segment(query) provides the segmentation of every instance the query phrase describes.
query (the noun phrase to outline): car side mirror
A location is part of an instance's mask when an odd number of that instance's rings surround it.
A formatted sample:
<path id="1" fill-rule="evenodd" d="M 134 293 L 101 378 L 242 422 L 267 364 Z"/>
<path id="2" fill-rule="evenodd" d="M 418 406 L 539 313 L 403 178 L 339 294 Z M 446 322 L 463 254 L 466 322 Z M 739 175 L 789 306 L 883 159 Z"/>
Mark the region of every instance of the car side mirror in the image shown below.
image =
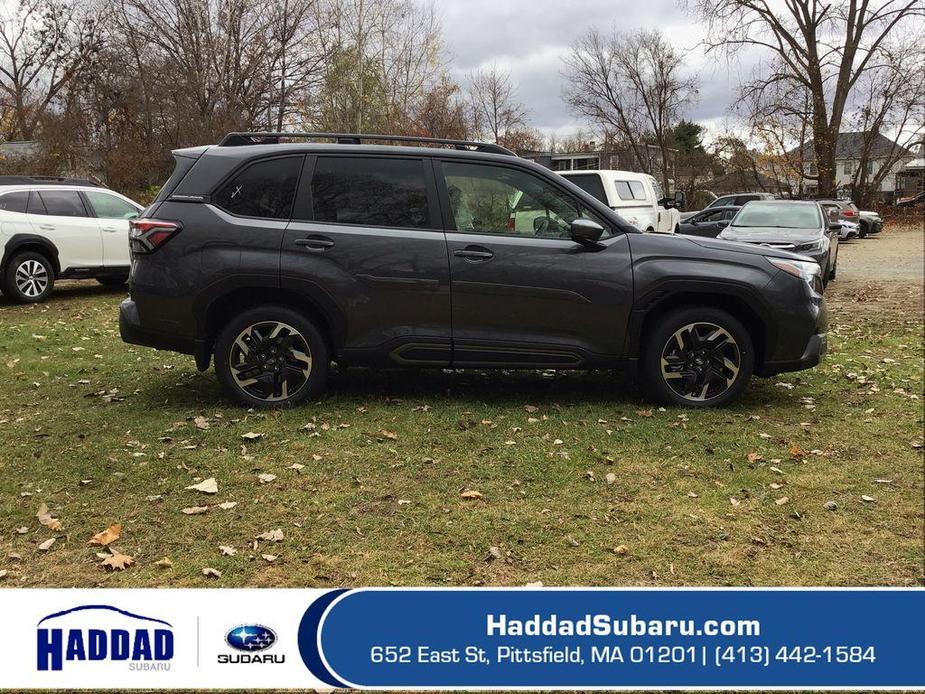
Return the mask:
<path id="1" fill-rule="evenodd" d="M 722 229 L 728 227 L 730 223 L 730 220 L 719 220 L 717 223 L 718 228 Z"/>
<path id="2" fill-rule="evenodd" d="M 587 246 L 597 246 L 599 241 L 603 234 L 604 228 L 598 223 L 586 218 L 577 218 L 570 224 L 570 231 L 571 239 L 577 243 Z"/>
<path id="3" fill-rule="evenodd" d="M 674 192 L 674 205 L 676 209 L 683 210 L 686 206 L 686 195 L 684 191 L 679 190 Z"/>
<path id="4" fill-rule="evenodd" d="M 842 225 L 840 223 L 834 222 L 829 224 L 829 230 L 832 231 L 839 231 L 842 229 Z"/>

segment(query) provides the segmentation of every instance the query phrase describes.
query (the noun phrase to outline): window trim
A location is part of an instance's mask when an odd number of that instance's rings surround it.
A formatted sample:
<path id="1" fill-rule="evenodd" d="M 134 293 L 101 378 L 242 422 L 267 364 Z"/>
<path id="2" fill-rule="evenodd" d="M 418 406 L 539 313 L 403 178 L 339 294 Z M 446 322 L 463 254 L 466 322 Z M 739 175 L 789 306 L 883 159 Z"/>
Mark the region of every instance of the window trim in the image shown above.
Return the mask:
<path id="1" fill-rule="evenodd" d="M 295 153 L 290 153 L 256 157 L 245 160 L 236 167 L 217 184 L 203 201 L 207 204 L 212 205 L 227 215 L 240 219 L 247 219 L 264 221 L 283 222 L 291 221 L 296 208 L 302 175 L 304 171 L 304 164 L 305 154 Z M 282 159 L 303 159 L 302 164 L 299 168 L 299 174 L 296 183 L 292 207 L 288 217 L 280 218 L 236 214 L 218 204 L 215 198 L 220 190 L 228 183 L 251 166 L 268 161 Z"/>
<path id="2" fill-rule="evenodd" d="M 291 220 L 303 223 L 311 223 L 350 228 L 375 229 L 390 229 L 444 233 L 441 223 L 442 213 L 432 168 L 427 165 L 427 161 L 433 157 L 424 156 L 360 153 L 335 153 L 308 154 L 304 165 Z M 430 225 L 426 227 L 365 224 L 319 220 L 315 220 L 313 204 L 312 185 L 319 159 L 363 159 L 416 161 L 420 163 L 425 185 Z"/>
<path id="3" fill-rule="evenodd" d="M 521 166 L 516 163 L 499 162 L 475 159 L 457 159 L 442 157 L 432 157 L 435 179 L 437 183 L 444 228 L 445 233 L 452 233 L 546 242 L 557 241 L 574 245 L 576 242 L 569 238 L 559 238 L 544 236 L 528 236 L 510 233 L 487 231 L 457 230 L 442 168 L 443 163 L 483 166 L 491 166 L 503 169 L 515 169 L 540 179 L 555 189 L 563 196 L 570 200 L 580 214 L 582 205 L 605 222 L 604 229 L 610 234 L 600 239 L 603 244 L 626 232 L 589 204 L 585 204 L 571 192 L 552 178 L 525 166 Z M 568 178 L 559 176 L 564 182 Z M 589 193 L 589 197 L 597 201 Z"/>

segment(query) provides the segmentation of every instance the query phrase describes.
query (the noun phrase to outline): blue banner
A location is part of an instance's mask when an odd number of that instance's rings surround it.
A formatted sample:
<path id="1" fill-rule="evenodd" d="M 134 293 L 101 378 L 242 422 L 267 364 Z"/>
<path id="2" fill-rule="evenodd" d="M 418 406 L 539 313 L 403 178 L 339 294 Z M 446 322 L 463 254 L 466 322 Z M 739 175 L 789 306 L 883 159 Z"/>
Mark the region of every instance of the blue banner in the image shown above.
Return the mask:
<path id="1" fill-rule="evenodd" d="M 301 658 L 314 676 L 333 687 L 396 688 L 549 688 L 780 687 L 803 688 L 852 687 L 925 687 L 922 626 L 925 621 L 925 589 L 901 589 L 360 589 L 327 593 L 309 607 L 301 621 L 298 638 Z"/>

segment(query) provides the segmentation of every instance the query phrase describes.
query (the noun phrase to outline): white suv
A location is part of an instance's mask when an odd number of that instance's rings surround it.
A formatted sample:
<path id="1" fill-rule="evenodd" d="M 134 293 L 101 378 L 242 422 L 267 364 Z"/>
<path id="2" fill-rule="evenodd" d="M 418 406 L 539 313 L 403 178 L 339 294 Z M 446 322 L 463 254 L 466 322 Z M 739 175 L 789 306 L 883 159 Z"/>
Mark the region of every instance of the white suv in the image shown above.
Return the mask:
<path id="1" fill-rule="evenodd" d="M 55 279 L 72 279 L 95 278 L 103 285 L 117 287 L 127 282 L 129 270 L 128 220 L 138 215 L 142 207 L 124 196 L 86 181 L 79 180 L 50 183 L 24 177 L 0 177 L 0 275 L 3 292 L 9 299 L 23 304 L 44 301 L 51 294 Z"/>

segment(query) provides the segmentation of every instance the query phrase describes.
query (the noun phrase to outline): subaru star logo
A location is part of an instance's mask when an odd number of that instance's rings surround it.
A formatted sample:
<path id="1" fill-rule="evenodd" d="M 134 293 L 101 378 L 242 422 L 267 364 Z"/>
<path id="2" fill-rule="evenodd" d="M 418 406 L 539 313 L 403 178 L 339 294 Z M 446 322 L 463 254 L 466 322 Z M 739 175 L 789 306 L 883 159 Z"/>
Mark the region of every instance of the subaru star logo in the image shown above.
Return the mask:
<path id="1" fill-rule="evenodd" d="M 233 648 L 240 651 L 251 652 L 262 651 L 270 648 L 276 642 L 276 635 L 274 631 L 262 625 L 240 625 L 230 630 L 226 636 L 226 642 Z"/>

